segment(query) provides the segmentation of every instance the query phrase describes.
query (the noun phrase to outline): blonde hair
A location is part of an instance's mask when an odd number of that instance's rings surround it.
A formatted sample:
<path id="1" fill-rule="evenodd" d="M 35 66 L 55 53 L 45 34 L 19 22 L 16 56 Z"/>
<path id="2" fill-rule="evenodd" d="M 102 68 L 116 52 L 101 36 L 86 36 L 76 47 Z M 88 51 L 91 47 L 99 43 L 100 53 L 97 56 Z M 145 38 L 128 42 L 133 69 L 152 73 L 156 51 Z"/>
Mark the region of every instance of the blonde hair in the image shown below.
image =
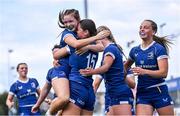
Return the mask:
<path id="1" fill-rule="evenodd" d="M 110 29 L 106 26 L 99 26 L 97 29 L 97 33 L 102 32 L 100 31 L 106 30 L 110 31 L 110 35 L 107 37 L 108 39 L 109 40 L 114 43 L 115 43 L 115 44 L 122 53 L 124 56 L 126 60 L 127 58 L 123 51 L 122 47 L 118 44 L 117 44 L 113 35 Z"/>

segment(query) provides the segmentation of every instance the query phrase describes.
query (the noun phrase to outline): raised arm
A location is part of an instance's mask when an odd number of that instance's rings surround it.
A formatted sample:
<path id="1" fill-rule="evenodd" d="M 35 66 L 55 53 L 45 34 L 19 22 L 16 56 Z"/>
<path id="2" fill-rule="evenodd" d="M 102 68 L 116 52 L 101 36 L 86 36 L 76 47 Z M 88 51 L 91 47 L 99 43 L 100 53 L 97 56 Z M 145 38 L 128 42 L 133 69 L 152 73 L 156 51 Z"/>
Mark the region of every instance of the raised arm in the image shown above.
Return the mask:
<path id="1" fill-rule="evenodd" d="M 76 49 L 76 54 L 80 54 L 80 55 L 88 51 L 89 50 L 93 51 L 94 52 L 102 52 L 104 49 L 104 47 L 101 41 L 99 39 L 98 41 L 97 39 L 96 44 L 90 44 L 81 48 L 77 50 Z"/>
<path id="2" fill-rule="evenodd" d="M 104 38 L 108 36 L 109 36 L 110 32 L 106 30 L 102 31 L 95 36 L 89 37 L 90 38 L 81 39 L 77 40 L 74 36 L 70 35 L 68 35 L 68 36 L 64 38 L 64 41 L 70 46 L 77 49 L 81 49 L 80 48 L 85 46 L 96 41 L 97 40 L 103 39 Z"/>

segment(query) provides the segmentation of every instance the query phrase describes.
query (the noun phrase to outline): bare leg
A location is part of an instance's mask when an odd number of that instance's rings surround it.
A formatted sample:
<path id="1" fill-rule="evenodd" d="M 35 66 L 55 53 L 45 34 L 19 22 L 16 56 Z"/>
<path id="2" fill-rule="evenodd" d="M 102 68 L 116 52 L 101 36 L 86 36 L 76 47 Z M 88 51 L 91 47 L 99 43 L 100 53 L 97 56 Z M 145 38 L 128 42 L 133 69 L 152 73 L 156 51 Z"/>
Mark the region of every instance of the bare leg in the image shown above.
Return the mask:
<path id="1" fill-rule="evenodd" d="M 70 92 L 69 87 L 69 80 L 65 78 L 59 78 L 52 80 L 52 86 L 57 96 L 57 98 L 53 100 L 50 106 L 49 110 L 50 114 L 54 115 L 66 105 L 69 101 L 70 94 L 69 90 Z"/>
<path id="2" fill-rule="evenodd" d="M 81 115 L 84 115 L 82 116 L 86 115 L 90 116 L 91 115 L 92 116 L 93 115 L 93 111 L 83 110 L 82 109 Z"/>
<path id="3" fill-rule="evenodd" d="M 131 109 L 131 105 L 129 104 L 122 104 L 120 105 L 116 105 L 112 106 L 113 114 L 116 115 L 124 115 L 128 116 L 132 115 Z"/>
<path id="4" fill-rule="evenodd" d="M 75 115 L 73 116 L 77 115 L 80 115 L 81 111 L 81 108 L 80 108 L 74 104 L 70 102 L 68 104 L 64 109 L 62 113 L 62 115 Z"/>
<path id="5" fill-rule="evenodd" d="M 170 105 L 165 107 L 159 108 L 157 110 L 158 114 L 161 115 L 168 115 L 171 116 L 169 115 L 173 116 L 174 114 L 174 109 L 173 105 Z"/>
<path id="6" fill-rule="evenodd" d="M 143 104 L 137 104 L 136 107 L 136 114 L 137 116 L 140 115 L 138 116 L 146 115 L 150 115 L 148 116 L 152 115 L 151 116 L 153 115 L 153 107 L 151 105 Z"/>

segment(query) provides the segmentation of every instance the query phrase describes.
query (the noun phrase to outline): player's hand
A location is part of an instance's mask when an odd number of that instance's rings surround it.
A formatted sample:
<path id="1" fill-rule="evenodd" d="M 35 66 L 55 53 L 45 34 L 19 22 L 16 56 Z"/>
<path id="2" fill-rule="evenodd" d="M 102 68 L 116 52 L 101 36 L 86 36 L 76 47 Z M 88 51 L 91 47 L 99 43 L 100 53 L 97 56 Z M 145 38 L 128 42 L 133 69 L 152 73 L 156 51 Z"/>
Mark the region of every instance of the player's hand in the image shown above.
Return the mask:
<path id="1" fill-rule="evenodd" d="M 145 69 L 144 69 L 140 67 L 135 67 L 131 68 L 132 71 L 135 76 L 142 75 L 146 74 L 145 73 Z"/>
<path id="2" fill-rule="evenodd" d="M 109 36 L 110 35 L 110 31 L 106 30 L 104 30 L 100 32 L 96 35 L 98 41 L 99 40 L 103 39 Z"/>
<path id="3" fill-rule="evenodd" d="M 7 104 L 8 108 L 10 109 L 14 106 L 14 102 L 9 102 L 9 104 Z"/>
<path id="4" fill-rule="evenodd" d="M 91 76 L 92 74 L 92 70 L 94 69 L 90 68 L 85 68 L 87 69 L 80 69 L 79 71 L 81 75 L 86 76 Z"/>
<path id="5" fill-rule="evenodd" d="M 31 112 L 34 113 L 38 111 L 40 106 L 36 104 L 32 107 Z"/>
<path id="6" fill-rule="evenodd" d="M 52 101 L 51 99 L 46 98 L 45 101 L 47 103 L 50 105 Z"/>

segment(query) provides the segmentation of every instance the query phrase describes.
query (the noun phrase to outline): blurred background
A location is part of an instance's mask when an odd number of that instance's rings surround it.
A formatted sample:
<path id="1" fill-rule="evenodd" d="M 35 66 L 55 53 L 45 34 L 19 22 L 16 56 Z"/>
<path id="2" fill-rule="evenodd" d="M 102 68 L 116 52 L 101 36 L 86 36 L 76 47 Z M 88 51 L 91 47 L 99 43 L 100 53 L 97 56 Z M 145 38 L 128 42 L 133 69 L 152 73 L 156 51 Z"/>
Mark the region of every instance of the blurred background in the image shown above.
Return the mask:
<path id="1" fill-rule="evenodd" d="M 45 82 L 46 75 L 48 70 L 52 65 L 52 60 L 51 50 L 54 44 L 60 42 L 57 38 L 58 34 L 62 31 L 57 25 L 59 11 L 70 8 L 73 8 L 79 10 L 82 19 L 87 18 L 93 19 L 97 26 L 104 25 L 108 26 L 112 31 L 118 44 L 122 45 L 125 53 L 128 57 L 129 50 L 134 46 L 139 44 L 141 40 L 138 35 L 139 25 L 145 19 L 153 19 L 158 25 L 158 36 L 167 36 L 175 42 L 170 48 L 169 71 L 168 77 L 166 79 L 169 87 L 170 93 L 174 101 L 176 109 L 176 113 L 180 115 L 180 62 L 177 60 L 180 59 L 180 38 L 180 0 L 0 0 L 0 115 L 7 115 L 7 108 L 5 105 L 5 100 L 10 86 L 17 78 L 16 65 L 20 62 L 26 62 L 29 67 L 29 77 L 36 77 L 42 87 Z M 97 94 L 97 99 L 95 107 L 95 115 L 103 115 L 104 93 L 104 86 L 103 82 Z M 45 111 L 48 107 L 47 104 L 41 108 Z M 100 56 L 99 61 L 102 60 Z"/>

